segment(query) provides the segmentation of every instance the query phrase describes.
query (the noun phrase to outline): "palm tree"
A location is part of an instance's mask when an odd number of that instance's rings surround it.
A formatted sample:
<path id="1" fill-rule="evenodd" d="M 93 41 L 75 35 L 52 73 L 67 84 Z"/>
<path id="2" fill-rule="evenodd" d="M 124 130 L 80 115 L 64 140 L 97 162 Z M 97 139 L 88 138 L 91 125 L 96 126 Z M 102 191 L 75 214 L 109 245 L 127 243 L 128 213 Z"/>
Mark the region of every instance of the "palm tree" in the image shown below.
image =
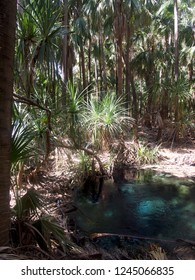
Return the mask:
<path id="1" fill-rule="evenodd" d="M 61 22 L 62 10 L 60 1 L 55 1 L 48 0 L 44 1 L 36 0 L 38 1 L 22 0 L 21 2 L 22 8 L 18 13 L 17 43 L 17 49 L 16 70 L 19 77 L 18 88 L 21 88 L 21 83 L 23 86 L 23 91 L 28 98 L 35 98 L 35 85 L 38 85 L 37 80 L 41 81 L 41 91 L 43 94 L 43 84 L 45 84 L 46 91 L 53 98 L 54 93 L 49 91 L 50 86 L 48 82 L 57 80 L 59 65 L 61 58 L 59 54 L 59 46 L 62 42 L 62 38 L 65 32 L 65 28 L 63 27 Z M 39 103 L 43 102 L 40 98 Z M 39 97 L 43 97 L 40 93 Z"/>
<path id="2" fill-rule="evenodd" d="M 9 233 L 10 215 L 9 200 L 10 178 L 10 157 L 11 135 L 11 108 L 12 104 L 13 82 L 13 72 L 14 52 L 15 38 L 16 18 L 16 14 L 17 0 L 7 0 L 9 1 L 0 0 L 0 160 L 1 164 L 0 173 L 0 221 L 1 219 L 0 228 L 0 246 L 8 245 L 9 239 Z"/>

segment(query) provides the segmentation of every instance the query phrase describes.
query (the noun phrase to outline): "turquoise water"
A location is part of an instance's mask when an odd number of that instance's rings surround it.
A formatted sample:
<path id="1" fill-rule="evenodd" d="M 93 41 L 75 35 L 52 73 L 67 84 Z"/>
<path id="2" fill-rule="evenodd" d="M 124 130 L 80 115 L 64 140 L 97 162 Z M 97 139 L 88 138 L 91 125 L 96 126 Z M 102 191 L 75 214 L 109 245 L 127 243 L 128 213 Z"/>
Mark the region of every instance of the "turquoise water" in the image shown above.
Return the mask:
<path id="1" fill-rule="evenodd" d="M 112 233 L 134 235 L 148 237 L 174 240 L 179 238 L 195 240 L 195 183 L 190 180 L 180 180 L 164 174 L 158 174 L 149 173 L 146 177 L 143 172 L 126 182 L 114 183 L 110 180 L 106 181 L 98 198 L 95 202 L 89 195 L 78 194 L 76 201 L 79 210 L 76 215 L 76 224 L 83 230 L 90 233 L 97 232 L 107 232 Z"/>

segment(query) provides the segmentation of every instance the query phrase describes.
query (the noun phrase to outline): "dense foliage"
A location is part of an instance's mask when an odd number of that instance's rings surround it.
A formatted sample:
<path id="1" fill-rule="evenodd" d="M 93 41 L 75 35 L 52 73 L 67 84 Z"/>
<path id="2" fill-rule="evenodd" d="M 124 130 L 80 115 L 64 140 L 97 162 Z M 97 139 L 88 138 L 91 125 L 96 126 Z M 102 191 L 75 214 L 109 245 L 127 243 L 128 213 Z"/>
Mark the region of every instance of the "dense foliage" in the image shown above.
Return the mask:
<path id="1" fill-rule="evenodd" d="M 134 118 L 137 124 L 141 123 L 150 128 L 155 125 L 159 126 L 158 141 L 161 137 L 163 128 L 172 125 L 172 138 L 177 139 L 185 129 L 184 128 L 193 126 L 194 102 L 194 67 L 195 41 L 194 27 L 195 17 L 192 1 L 94 1 L 48 0 L 44 1 L 36 0 L 19 0 L 18 5 L 16 58 L 15 69 L 15 93 L 27 98 L 46 109 L 45 111 L 37 110 L 27 100 L 27 110 L 43 134 L 53 128 L 55 132 L 76 136 L 79 123 L 84 111 L 97 109 L 98 100 L 112 99 L 114 107 L 117 101 L 112 97 L 114 92 L 121 101 L 129 116 Z M 93 126 L 94 133 L 97 126 L 102 127 L 102 117 L 94 119 L 96 115 L 88 115 L 88 120 L 83 121 L 82 125 L 86 124 L 88 129 Z M 110 104 L 103 104 L 108 107 L 107 114 L 111 109 Z M 47 109 L 52 112 L 52 120 L 48 114 Z M 116 119 L 112 125 L 116 126 Z M 54 122 L 56 127 L 51 127 Z"/>

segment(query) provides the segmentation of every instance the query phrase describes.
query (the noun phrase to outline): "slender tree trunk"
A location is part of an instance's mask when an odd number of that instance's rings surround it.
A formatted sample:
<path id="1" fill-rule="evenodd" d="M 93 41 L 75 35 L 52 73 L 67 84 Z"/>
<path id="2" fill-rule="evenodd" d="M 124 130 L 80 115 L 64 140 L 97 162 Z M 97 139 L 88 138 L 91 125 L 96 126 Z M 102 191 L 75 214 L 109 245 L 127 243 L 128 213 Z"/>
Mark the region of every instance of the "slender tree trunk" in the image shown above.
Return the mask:
<path id="1" fill-rule="evenodd" d="M 99 95 L 98 94 L 100 90 L 99 89 L 98 74 L 98 67 L 97 63 L 98 65 L 96 58 L 95 60 L 94 66 L 95 68 L 95 77 L 96 91 L 97 98 L 99 98 Z"/>
<path id="2" fill-rule="evenodd" d="M 152 69 L 150 69 L 151 72 L 150 73 L 146 73 L 145 75 L 145 79 L 146 87 L 148 92 L 147 109 L 146 115 L 145 118 L 145 123 L 146 127 L 150 128 L 151 130 L 152 126 L 152 117 L 151 119 L 152 113 L 152 108 L 153 92 L 153 84 L 152 73 Z"/>
<path id="3" fill-rule="evenodd" d="M 192 59 L 191 63 L 188 64 L 188 71 L 189 81 L 192 82 L 193 80 L 193 72 L 194 74 L 193 65 L 193 61 Z"/>
<path id="4" fill-rule="evenodd" d="M 91 68 L 91 38 L 89 38 L 89 43 L 88 48 L 89 46 L 88 51 L 88 81 L 89 85 L 88 90 L 88 99 L 89 101 L 91 97 L 91 93 L 92 85 L 91 87 L 92 80 L 91 71 L 92 73 Z"/>
<path id="5" fill-rule="evenodd" d="M 126 67 L 126 105 L 127 109 L 130 108 L 130 99 L 131 101 L 130 94 L 130 42 L 131 34 L 130 23 L 127 19 L 126 36 L 126 57 L 125 61 Z"/>
<path id="6" fill-rule="evenodd" d="M 99 73 L 100 87 L 100 91 L 99 96 L 100 94 L 100 99 L 104 98 L 103 97 L 103 75 L 102 64 L 102 60 L 101 45 L 101 40 L 100 36 L 101 36 L 99 33 L 99 43 L 98 41 L 99 45 L 99 52 L 98 57 L 99 55 L 98 59 L 99 65 Z"/>
<path id="7" fill-rule="evenodd" d="M 132 95 L 133 99 L 132 100 L 132 115 L 135 120 L 135 124 L 133 129 L 134 133 L 134 141 L 137 142 L 138 142 L 138 137 L 139 139 L 138 134 L 138 103 L 136 90 L 134 81 L 134 77 L 132 72 L 130 69 L 130 79 Z"/>
<path id="8" fill-rule="evenodd" d="M 114 26 L 114 30 L 116 41 L 116 91 L 118 96 L 122 96 L 123 92 L 123 50 L 122 45 L 124 33 L 124 22 L 123 5 L 123 1 L 121 0 L 116 0 L 115 3 L 115 12 Z"/>
<path id="9" fill-rule="evenodd" d="M 55 105 L 57 109 L 57 102 L 58 98 L 56 94 L 56 87 L 55 89 L 56 81 L 55 67 L 55 63 L 53 61 L 51 69 L 52 75 L 51 73 L 52 81 L 48 84 L 52 85 L 50 87 L 50 94 L 53 104 L 55 104 Z"/>
<path id="10" fill-rule="evenodd" d="M 178 39 L 178 5 L 177 0 L 174 0 L 174 41 L 175 57 L 175 82 L 179 81 L 178 80 L 179 72 L 179 56 Z"/>
<path id="11" fill-rule="evenodd" d="M 163 120 L 168 119 L 169 107 L 170 100 L 168 92 L 168 90 L 165 86 L 163 90 L 162 105 L 161 104 L 162 109 L 161 112 L 161 116 Z M 165 80 L 168 84 L 169 75 L 169 71 L 171 67 L 170 63 L 168 60 L 168 64 L 166 69 L 165 70 L 164 77 L 165 75 Z M 169 36 L 168 32 L 166 32 L 165 37 L 165 49 L 168 54 L 169 51 Z"/>
<path id="12" fill-rule="evenodd" d="M 177 85 L 179 74 L 179 56 L 178 39 L 178 4 L 177 0 L 174 0 L 174 42 L 175 58 L 174 73 L 175 83 L 177 87 Z M 175 123 L 177 124 L 179 120 L 179 101 L 178 92 L 176 92 L 175 103 Z M 175 139 L 177 141 L 179 137 L 179 131 L 177 127 L 176 126 Z"/>
<path id="13" fill-rule="evenodd" d="M 10 172 L 11 162 L 10 158 L 11 142 L 11 111 L 12 107 L 13 87 L 13 75 L 14 53 L 15 38 L 16 18 L 16 14 L 17 0 L 0 0 L 0 161 L 1 165 L 0 172 L 0 236 L 0 246 L 6 246 L 9 242 L 10 214 L 9 200 L 10 180 Z"/>
<path id="14" fill-rule="evenodd" d="M 106 70 L 105 56 L 104 49 L 104 38 L 105 40 L 103 33 L 103 31 L 101 31 L 100 36 L 100 52 L 102 64 L 102 71 L 103 85 L 102 90 L 103 88 L 104 92 L 107 92 L 107 85 Z"/>
<path id="15" fill-rule="evenodd" d="M 65 107 L 66 105 L 66 87 L 68 80 L 68 60 L 68 36 L 67 32 L 64 36 L 63 41 L 63 46 L 62 63 L 62 106 Z M 67 29 L 68 25 L 68 0 L 63 0 L 64 5 L 64 9 L 63 24 Z"/>
<path id="16" fill-rule="evenodd" d="M 104 48 L 104 37 L 102 29 L 102 27 L 98 27 L 100 28 L 99 37 L 99 67 L 100 85 L 100 98 L 103 98 L 107 90 L 107 86 L 106 71 L 105 57 Z"/>
<path id="17" fill-rule="evenodd" d="M 117 93 L 118 96 L 122 96 L 123 92 L 123 69 L 122 52 L 122 41 L 120 38 L 117 42 L 117 71 L 116 75 L 117 81 L 116 85 L 117 85 L 116 89 Z"/>
<path id="18" fill-rule="evenodd" d="M 153 113 L 154 104 L 153 100 L 153 96 L 154 92 L 153 91 L 155 80 L 156 70 L 153 57 L 154 57 L 153 52 L 154 54 L 154 49 L 153 36 L 148 42 L 148 47 L 149 55 L 151 56 L 150 63 L 148 63 L 148 67 L 146 72 L 145 70 L 145 81 L 148 94 L 147 107 L 146 117 L 145 124 L 148 128 L 152 128 L 153 121 L 154 121 L 152 117 Z"/>
<path id="19" fill-rule="evenodd" d="M 138 106 L 137 97 L 135 85 L 134 81 L 134 77 L 132 71 L 130 71 L 130 78 L 131 88 L 133 100 L 132 101 L 133 105 L 132 103 L 133 107 L 132 105 L 132 113 L 133 119 L 134 117 L 137 121 L 138 117 Z"/>
<path id="20" fill-rule="evenodd" d="M 81 55 L 81 64 L 82 74 L 83 84 L 83 88 L 84 90 L 87 86 L 86 71 L 85 63 L 85 59 L 84 50 L 83 44 L 82 42 L 80 47 Z"/>

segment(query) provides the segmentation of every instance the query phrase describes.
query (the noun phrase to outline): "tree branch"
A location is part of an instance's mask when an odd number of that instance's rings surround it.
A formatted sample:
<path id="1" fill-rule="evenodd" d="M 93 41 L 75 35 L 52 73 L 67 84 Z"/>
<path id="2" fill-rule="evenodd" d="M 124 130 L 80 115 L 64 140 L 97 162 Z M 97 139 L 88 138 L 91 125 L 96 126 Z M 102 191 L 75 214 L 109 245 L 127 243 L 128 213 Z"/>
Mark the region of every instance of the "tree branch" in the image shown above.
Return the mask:
<path id="1" fill-rule="evenodd" d="M 97 155 L 96 153 L 95 153 L 91 150 L 81 147 L 78 147 L 80 148 L 74 146 L 68 145 L 65 144 L 58 140 L 57 140 L 59 144 L 60 147 L 72 150 L 81 150 L 85 152 L 87 154 L 94 157 L 97 161 L 99 165 L 100 171 L 102 175 L 106 175 L 106 173 L 104 169 L 103 165 L 100 159 Z"/>
<path id="2" fill-rule="evenodd" d="M 44 107 L 31 99 L 28 98 L 23 96 L 17 95 L 15 92 L 13 95 L 14 99 L 15 97 L 14 101 L 22 103 L 29 105 L 31 105 L 39 108 L 46 111 L 50 114 L 51 114 L 51 111 L 47 108 Z"/>

